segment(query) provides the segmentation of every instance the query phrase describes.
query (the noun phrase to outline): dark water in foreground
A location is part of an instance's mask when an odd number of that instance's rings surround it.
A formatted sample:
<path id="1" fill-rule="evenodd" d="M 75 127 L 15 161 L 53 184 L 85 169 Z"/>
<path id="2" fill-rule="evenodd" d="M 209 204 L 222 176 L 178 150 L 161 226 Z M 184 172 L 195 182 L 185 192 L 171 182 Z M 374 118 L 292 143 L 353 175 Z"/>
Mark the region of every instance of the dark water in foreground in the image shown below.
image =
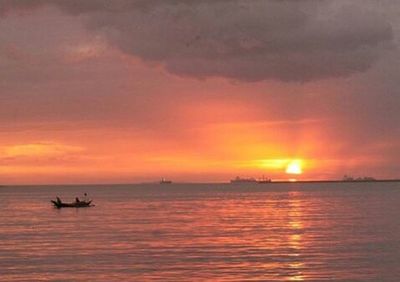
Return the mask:
<path id="1" fill-rule="evenodd" d="M 0 187 L 0 281 L 186 281 L 321 281 L 325 280 L 342 281 L 400 281 L 400 183 L 334 183 L 324 184 L 204 185 L 195 184 L 152 185 L 48 187 Z M 71 200 L 87 191 L 94 200 L 96 207 L 58 210 L 51 207 L 49 200 L 57 195 L 66 200 Z"/>

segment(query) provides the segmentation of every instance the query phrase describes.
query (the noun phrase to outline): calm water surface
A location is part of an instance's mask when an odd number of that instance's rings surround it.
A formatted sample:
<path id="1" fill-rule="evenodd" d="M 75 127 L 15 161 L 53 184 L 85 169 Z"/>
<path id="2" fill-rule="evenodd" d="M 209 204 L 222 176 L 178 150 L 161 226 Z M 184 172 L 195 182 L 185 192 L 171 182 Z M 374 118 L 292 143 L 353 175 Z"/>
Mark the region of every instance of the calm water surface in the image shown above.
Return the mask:
<path id="1" fill-rule="evenodd" d="M 0 281 L 253 281 L 400 281 L 400 183 L 298 184 L 232 185 L 204 184 L 77 186 L 7 187 L 0 188 Z M 65 200 L 72 200 L 76 196 L 81 196 L 85 191 L 94 199 L 96 207 L 77 209 L 53 209 L 48 201 L 58 195 Z"/>

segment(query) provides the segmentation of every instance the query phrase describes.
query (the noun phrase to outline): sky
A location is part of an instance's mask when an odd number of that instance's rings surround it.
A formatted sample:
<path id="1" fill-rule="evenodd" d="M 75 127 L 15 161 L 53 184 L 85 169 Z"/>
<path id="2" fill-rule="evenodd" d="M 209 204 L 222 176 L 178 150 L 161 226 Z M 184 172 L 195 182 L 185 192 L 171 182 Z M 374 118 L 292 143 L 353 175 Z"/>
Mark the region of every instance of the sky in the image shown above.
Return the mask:
<path id="1" fill-rule="evenodd" d="M 123 183 L 156 181 L 162 178 L 185 182 L 227 181 L 235 176 L 280 179 L 341 179 L 345 174 L 357 177 L 400 178 L 400 72 L 399 67 L 400 5 L 399 1 L 347 0 L 211 0 L 195 1 L 173 0 L 0 0 L 0 183 L 9 184 L 92 183 Z"/>

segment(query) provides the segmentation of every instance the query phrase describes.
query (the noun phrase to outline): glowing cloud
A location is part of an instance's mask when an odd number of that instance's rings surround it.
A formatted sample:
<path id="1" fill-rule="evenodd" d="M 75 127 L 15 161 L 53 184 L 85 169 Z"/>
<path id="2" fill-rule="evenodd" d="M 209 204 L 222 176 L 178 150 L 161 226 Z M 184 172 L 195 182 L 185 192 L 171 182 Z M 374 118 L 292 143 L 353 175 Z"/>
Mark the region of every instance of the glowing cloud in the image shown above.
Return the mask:
<path id="1" fill-rule="evenodd" d="M 74 153 L 78 152 L 83 151 L 82 147 L 68 145 L 51 142 L 37 142 L 39 143 L 21 144 L 17 145 L 7 146 L 3 148 L 3 154 L 8 157 L 47 157 L 58 156 L 70 153 Z"/>

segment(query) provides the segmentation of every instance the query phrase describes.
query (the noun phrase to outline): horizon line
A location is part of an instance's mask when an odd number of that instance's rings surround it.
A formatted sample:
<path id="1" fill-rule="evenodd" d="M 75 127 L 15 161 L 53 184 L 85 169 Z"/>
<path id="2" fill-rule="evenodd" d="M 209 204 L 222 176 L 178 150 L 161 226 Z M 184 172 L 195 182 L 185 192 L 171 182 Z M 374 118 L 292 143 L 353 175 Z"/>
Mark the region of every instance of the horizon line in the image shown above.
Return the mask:
<path id="1" fill-rule="evenodd" d="M 155 185 L 166 186 L 178 184 L 180 185 L 187 184 L 225 184 L 234 185 L 238 186 L 246 184 L 255 184 L 264 186 L 271 184 L 283 184 L 320 183 L 358 183 L 391 182 L 400 182 L 400 178 L 390 178 L 386 179 L 355 179 L 351 180 L 335 179 L 313 180 L 272 180 L 268 182 L 257 181 L 253 181 L 238 183 L 233 183 L 229 181 L 192 182 L 190 181 L 180 181 L 164 184 L 157 181 L 128 182 L 126 183 L 61 183 L 35 184 L 0 184 L 0 188 L 8 187 L 25 186 L 79 186 L 83 185 L 90 186 L 102 186 L 111 185 L 115 186 L 132 185 Z"/>

